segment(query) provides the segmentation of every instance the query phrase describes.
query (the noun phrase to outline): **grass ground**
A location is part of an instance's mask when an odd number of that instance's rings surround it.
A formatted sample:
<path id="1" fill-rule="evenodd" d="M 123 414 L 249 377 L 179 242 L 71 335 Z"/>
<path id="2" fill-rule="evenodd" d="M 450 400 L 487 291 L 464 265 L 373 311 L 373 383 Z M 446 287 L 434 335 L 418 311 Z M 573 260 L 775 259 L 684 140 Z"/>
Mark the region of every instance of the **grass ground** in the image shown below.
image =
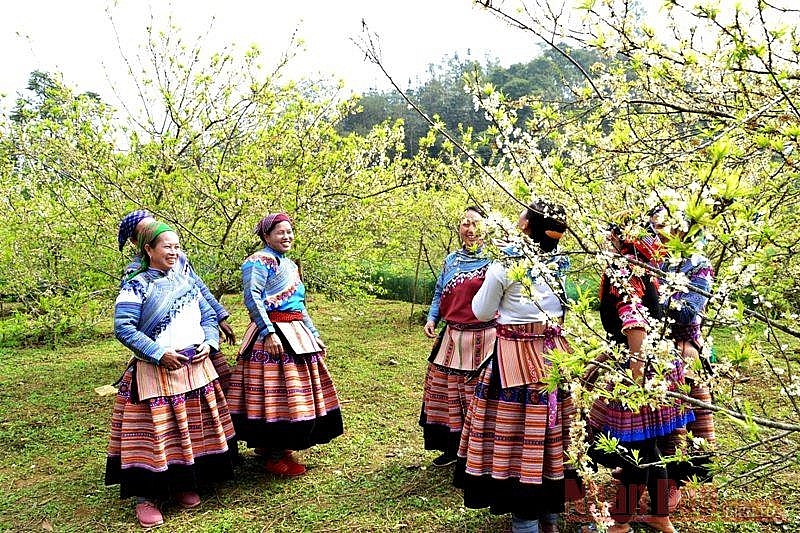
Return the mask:
<path id="1" fill-rule="evenodd" d="M 428 467 L 436 454 L 422 450 L 421 431 L 417 424 L 429 340 L 422 335 L 420 323 L 409 324 L 410 304 L 378 300 L 350 306 L 314 296 L 309 303 L 311 313 L 330 349 L 328 363 L 343 404 L 345 434 L 332 442 L 298 454 L 310 469 L 307 475 L 289 481 L 263 474 L 255 457 L 243 448 L 236 480 L 206 489 L 202 506 L 190 512 L 167 506 L 163 531 L 188 532 L 406 531 L 439 532 L 508 531 L 510 518 L 462 508 L 460 495 L 450 484 L 451 470 Z M 37 349 L 5 350 L 0 360 L 0 531 L 138 531 L 131 502 L 118 499 L 118 488 L 103 486 L 108 424 L 114 397 L 99 397 L 94 387 L 116 381 L 128 357 L 125 350 L 109 333 L 94 342 L 53 351 Z M 734 492 L 708 488 L 699 501 L 684 503 L 675 521 L 682 532 L 715 532 L 798 531 L 797 468 L 786 473 L 785 481 L 770 479 Z M 226 300 L 237 333 L 243 332 L 246 318 L 240 302 Z M 568 522 L 563 530 L 570 531 L 575 526 Z M 226 348 L 231 360 L 234 348 Z"/>

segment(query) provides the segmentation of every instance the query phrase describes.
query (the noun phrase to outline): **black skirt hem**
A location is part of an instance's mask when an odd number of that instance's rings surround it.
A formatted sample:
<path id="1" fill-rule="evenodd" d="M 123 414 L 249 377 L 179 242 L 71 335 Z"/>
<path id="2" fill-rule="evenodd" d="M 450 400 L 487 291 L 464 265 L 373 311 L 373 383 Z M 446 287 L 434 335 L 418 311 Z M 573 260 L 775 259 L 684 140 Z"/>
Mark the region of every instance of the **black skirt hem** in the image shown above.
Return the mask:
<path id="1" fill-rule="evenodd" d="M 107 456 L 105 476 L 105 486 L 120 485 L 120 498 L 141 497 L 149 499 L 164 499 L 181 492 L 197 491 L 199 484 L 228 480 L 233 478 L 233 465 L 238 457 L 237 439 L 228 440 L 229 449 L 225 452 L 197 457 L 194 463 L 189 465 L 177 464 L 169 464 L 166 471 L 156 472 L 140 467 L 122 468 L 120 455 Z"/>
<path id="2" fill-rule="evenodd" d="M 263 448 L 276 449 L 303 450 L 319 444 L 327 443 L 344 432 L 341 413 L 338 408 L 329 412 L 324 416 L 312 420 L 289 422 L 268 422 L 264 420 L 251 420 L 240 414 L 232 414 L 231 416 L 238 439 L 245 442 L 249 448 Z"/>
<path id="3" fill-rule="evenodd" d="M 424 411 L 424 404 L 420 415 L 419 424 L 423 429 L 424 450 L 436 450 L 449 455 L 455 456 L 459 447 L 461 435 L 461 431 L 453 431 L 447 426 L 439 424 L 431 424 L 427 423 L 427 418 Z"/>
<path id="4" fill-rule="evenodd" d="M 463 489 L 464 507 L 475 509 L 489 508 L 490 513 L 497 515 L 511 513 L 520 519 L 536 520 L 543 514 L 558 514 L 564 512 L 565 494 L 565 479 L 555 480 L 543 479 L 541 484 L 522 483 L 518 478 L 496 479 L 489 475 L 475 476 L 465 473 L 465 460 L 459 457 L 454 473 L 454 485 Z"/>

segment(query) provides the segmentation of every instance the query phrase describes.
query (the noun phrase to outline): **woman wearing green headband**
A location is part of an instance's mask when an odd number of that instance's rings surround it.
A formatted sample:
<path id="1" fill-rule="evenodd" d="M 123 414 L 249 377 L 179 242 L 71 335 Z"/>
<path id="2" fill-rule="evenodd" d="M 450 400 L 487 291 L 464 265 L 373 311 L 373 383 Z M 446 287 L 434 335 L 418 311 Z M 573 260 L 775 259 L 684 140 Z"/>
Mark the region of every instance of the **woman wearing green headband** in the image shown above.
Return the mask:
<path id="1" fill-rule="evenodd" d="M 178 235 L 165 223 L 153 221 L 140 232 L 138 240 L 143 259 L 142 266 L 123 283 L 115 305 L 115 336 L 135 355 L 121 379 L 112 417 L 111 434 L 107 456 L 106 485 L 119 484 L 121 498 L 136 498 L 136 516 L 143 528 L 163 524 L 163 516 L 154 502 L 172 497 L 183 509 L 199 506 L 198 482 L 232 478 L 232 459 L 236 452 L 235 434 L 225 398 L 209 354 L 219 348 L 219 333 L 214 311 L 200 292 L 197 281 L 179 268 L 180 246 Z"/>

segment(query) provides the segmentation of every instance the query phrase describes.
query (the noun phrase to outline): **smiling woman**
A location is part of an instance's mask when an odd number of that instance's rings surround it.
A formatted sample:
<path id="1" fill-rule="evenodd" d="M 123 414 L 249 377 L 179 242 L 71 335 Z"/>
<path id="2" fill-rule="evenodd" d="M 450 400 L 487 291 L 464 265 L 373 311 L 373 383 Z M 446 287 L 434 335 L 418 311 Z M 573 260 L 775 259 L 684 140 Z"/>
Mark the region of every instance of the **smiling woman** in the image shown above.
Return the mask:
<path id="1" fill-rule="evenodd" d="M 305 289 L 296 264 L 284 255 L 292 249 L 294 234 L 291 221 L 286 213 L 271 213 L 262 218 L 254 230 L 265 246 L 247 258 L 242 266 L 244 301 L 251 319 L 231 380 L 228 397 L 238 438 L 246 442 L 263 459 L 265 472 L 281 476 L 298 476 L 306 473 L 306 467 L 294 459 L 292 452 L 328 442 L 344 432 L 338 397 L 324 359 L 327 349 L 307 311 L 305 303 Z"/>
<path id="2" fill-rule="evenodd" d="M 139 234 L 139 246 L 143 256 L 142 267 L 122 284 L 115 306 L 114 325 L 116 338 L 135 354 L 120 380 L 111 422 L 111 436 L 107 451 L 106 485 L 119 484 L 121 498 L 135 497 L 136 503 L 135 514 L 141 526 L 150 527 L 163 523 L 164 518 L 156 503 L 172 496 L 183 509 L 199 506 L 198 482 L 232 478 L 232 463 L 237 451 L 233 426 L 217 373 L 208 355 L 219 348 L 219 335 L 214 311 L 201 294 L 196 280 L 181 269 L 172 267 L 178 263 L 179 236 L 166 224 L 152 220 Z"/>
<path id="3" fill-rule="evenodd" d="M 180 248 L 178 235 L 173 231 L 166 230 L 161 233 L 150 243 L 144 244 L 143 249 L 147 255 L 149 261 L 150 267 L 163 271 L 167 271 L 174 266 L 178 259 Z"/>

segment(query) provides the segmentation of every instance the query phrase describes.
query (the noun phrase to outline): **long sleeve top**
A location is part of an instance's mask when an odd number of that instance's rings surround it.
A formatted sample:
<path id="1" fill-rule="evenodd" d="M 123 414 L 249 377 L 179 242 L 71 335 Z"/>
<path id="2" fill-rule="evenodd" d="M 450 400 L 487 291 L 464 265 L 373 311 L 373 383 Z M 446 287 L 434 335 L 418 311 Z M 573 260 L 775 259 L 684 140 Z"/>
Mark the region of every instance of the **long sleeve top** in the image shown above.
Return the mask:
<path id="1" fill-rule="evenodd" d="M 157 364 L 167 349 L 180 350 L 190 346 L 206 343 L 215 350 L 219 348 L 219 334 L 216 317 L 212 308 L 200 294 L 196 281 L 172 267 L 167 273 L 152 268 L 123 283 L 115 304 L 114 329 L 116 338 L 140 359 Z"/>
<path id="2" fill-rule="evenodd" d="M 487 321 L 499 314 L 497 320 L 498 324 L 520 324 L 558 320 L 564 315 L 564 308 L 561 299 L 562 285 L 569 262 L 567 258 L 562 256 L 554 256 L 552 260 L 552 273 L 546 277 L 528 272 L 527 274 L 531 280 L 531 297 L 528 296 L 521 282 L 511 280 L 508 275 L 508 267 L 497 261 L 492 263 L 487 270 L 485 281 L 474 297 L 471 307 L 478 320 Z M 506 250 L 507 255 L 513 255 L 513 250 Z"/>
<path id="3" fill-rule="evenodd" d="M 426 320 L 438 323 L 441 318 L 449 323 L 470 324 L 482 322 L 475 317 L 471 307 L 471 301 L 483 282 L 490 259 L 483 254 L 481 249 L 471 252 L 463 248 L 449 254 L 445 259 L 442 271 L 437 280 L 434 293 Z"/>
<path id="4" fill-rule="evenodd" d="M 229 312 L 220 303 L 193 268 L 185 253 L 180 251 L 177 264 L 172 268 L 175 270 L 194 279 L 202 296 L 215 312 L 218 322 L 225 320 L 230 316 Z M 130 263 L 124 268 L 121 286 L 129 276 L 140 268 L 143 260 L 141 255 L 136 255 Z"/>
<path id="5" fill-rule="evenodd" d="M 600 315 L 603 326 L 610 338 L 620 344 L 627 345 L 627 337 L 625 333 L 630 329 L 639 328 L 647 329 L 652 325 L 653 320 L 661 317 L 658 289 L 658 279 L 647 273 L 638 276 L 629 265 L 611 265 L 604 272 L 600 282 Z"/>
<path id="6" fill-rule="evenodd" d="M 282 254 L 267 246 L 246 259 L 241 267 L 245 305 L 251 319 L 257 326 L 261 337 L 274 333 L 275 328 L 268 315 L 268 311 L 295 311 L 302 313 L 303 323 L 317 338 L 319 334 L 305 307 L 305 287 L 300 278 L 296 264 Z"/>
<path id="7" fill-rule="evenodd" d="M 678 291 L 672 294 L 667 304 L 666 314 L 675 321 L 671 327 L 671 337 L 677 340 L 697 340 L 700 336 L 700 328 L 702 321 L 702 313 L 708 304 L 708 297 L 691 290 L 686 291 Z M 699 255 L 694 255 L 675 264 L 665 263 L 662 269 L 666 272 L 681 273 L 685 275 L 690 284 L 706 292 L 710 292 L 714 277 L 714 271 L 708 259 Z"/>

